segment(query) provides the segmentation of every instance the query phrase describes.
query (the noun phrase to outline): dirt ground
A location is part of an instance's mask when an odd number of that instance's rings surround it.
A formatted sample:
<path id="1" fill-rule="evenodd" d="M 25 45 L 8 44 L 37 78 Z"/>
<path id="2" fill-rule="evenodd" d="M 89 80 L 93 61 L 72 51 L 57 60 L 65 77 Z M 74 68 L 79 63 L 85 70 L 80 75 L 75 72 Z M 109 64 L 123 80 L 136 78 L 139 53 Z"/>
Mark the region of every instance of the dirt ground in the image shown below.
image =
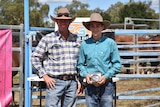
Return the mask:
<path id="1" fill-rule="evenodd" d="M 139 90 L 154 88 L 156 88 L 160 87 L 160 84 L 159 79 L 132 79 L 130 80 L 125 80 L 116 82 L 116 93 L 119 94 L 117 93 L 129 92 Z M 114 107 L 146 107 L 153 104 L 160 103 L 160 99 L 158 100 L 116 100 L 116 106 Z M 135 94 L 132 95 L 134 96 L 158 96 L 160 95 L 160 91 L 155 91 L 157 92 L 146 92 Z M 38 99 L 33 99 L 33 102 L 32 102 L 34 106 L 32 107 L 40 107 L 39 104 L 40 106 L 40 100 Z M 19 102 L 18 96 L 18 92 L 16 92 L 15 97 L 15 103 L 17 106 L 10 106 L 13 107 L 18 107 L 18 102 Z M 81 104 L 77 105 L 77 107 L 86 107 L 86 105 L 84 104 Z M 41 107 L 44 107 L 45 101 L 45 99 L 42 99 L 42 105 Z M 39 95 L 39 92 L 34 92 L 33 95 Z M 45 95 L 45 90 L 43 93 L 44 97 Z M 160 105 L 158 106 L 153 106 L 156 107 L 160 107 Z"/>
<path id="2" fill-rule="evenodd" d="M 149 89 L 153 88 L 157 88 L 160 87 L 160 84 L 159 79 L 134 79 L 130 80 L 120 81 L 116 83 L 117 89 L 117 93 L 128 92 L 139 90 Z M 117 100 L 117 104 L 116 104 L 117 106 L 115 107 L 143 107 L 155 104 L 156 103 L 160 103 L 160 100 Z M 155 91 L 157 92 L 144 92 L 136 94 L 133 94 L 133 96 L 158 96 L 160 95 L 160 91 Z M 160 107 L 160 105 L 158 106 L 155 107 Z"/>

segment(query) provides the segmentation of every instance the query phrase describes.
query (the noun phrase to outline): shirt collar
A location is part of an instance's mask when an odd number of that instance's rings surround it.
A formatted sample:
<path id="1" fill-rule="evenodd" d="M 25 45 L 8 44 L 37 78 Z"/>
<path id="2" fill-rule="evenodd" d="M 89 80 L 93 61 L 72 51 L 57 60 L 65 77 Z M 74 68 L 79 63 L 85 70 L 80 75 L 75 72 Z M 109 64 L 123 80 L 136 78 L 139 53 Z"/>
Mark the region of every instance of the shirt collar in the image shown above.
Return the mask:
<path id="1" fill-rule="evenodd" d="M 69 31 L 69 36 L 67 40 L 68 41 L 75 41 L 76 40 L 76 36 L 70 32 Z M 63 39 L 63 38 L 59 31 L 56 31 L 55 34 L 59 39 Z"/>
<path id="2" fill-rule="evenodd" d="M 105 40 L 106 38 L 106 36 L 102 34 L 101 38 L 98 40 L 94 40 L 92 37 L 92 41 L 95 42 L 101 42 Z"/>

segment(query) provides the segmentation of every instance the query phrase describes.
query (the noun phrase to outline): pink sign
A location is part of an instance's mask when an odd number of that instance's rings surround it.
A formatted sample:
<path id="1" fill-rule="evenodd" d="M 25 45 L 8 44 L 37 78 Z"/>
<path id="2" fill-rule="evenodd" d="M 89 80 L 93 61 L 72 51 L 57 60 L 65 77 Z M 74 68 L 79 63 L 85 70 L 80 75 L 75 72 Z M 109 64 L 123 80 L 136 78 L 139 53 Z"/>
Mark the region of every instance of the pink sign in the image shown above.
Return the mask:
<path id="1" fill-rule="evenodd" d="M 8 107 L 8 106 L 12 99 L 12 30 L 0 30 L 0 107 Z"/>

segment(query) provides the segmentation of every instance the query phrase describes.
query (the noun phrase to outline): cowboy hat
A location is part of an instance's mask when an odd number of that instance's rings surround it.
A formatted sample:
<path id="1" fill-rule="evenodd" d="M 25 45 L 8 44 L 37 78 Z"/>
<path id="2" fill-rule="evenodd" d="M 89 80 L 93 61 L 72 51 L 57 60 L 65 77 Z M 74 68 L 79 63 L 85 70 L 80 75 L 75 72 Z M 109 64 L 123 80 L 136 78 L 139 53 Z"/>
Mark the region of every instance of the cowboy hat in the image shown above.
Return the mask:
<path id="1" fill-rule="evenodd" d="M 74 21 L 76 17 L 70 17 L 70 14 L 67 8 L 61 8 L 58 10 L 57 17 L 54 17 L 50 15 L 50 18 L 54 21 L 56 22 L 57 18 L 59 20 L 60 19 L 64 19 Z"/>
<path id="2" fill-rule="evenodd" d="M 104 22 L 102 16 L 98 13 L 92 13 L 90 17 L 90 21 L 86 22 L 82 22 L 85 27 L 89 30 L 90 30 L 90 26 L 91 22 L 99 22 L 103 24 L 104 25 L 104 29 L 106 29 L 110 26 L 110 22 L 105 20 Z"/>

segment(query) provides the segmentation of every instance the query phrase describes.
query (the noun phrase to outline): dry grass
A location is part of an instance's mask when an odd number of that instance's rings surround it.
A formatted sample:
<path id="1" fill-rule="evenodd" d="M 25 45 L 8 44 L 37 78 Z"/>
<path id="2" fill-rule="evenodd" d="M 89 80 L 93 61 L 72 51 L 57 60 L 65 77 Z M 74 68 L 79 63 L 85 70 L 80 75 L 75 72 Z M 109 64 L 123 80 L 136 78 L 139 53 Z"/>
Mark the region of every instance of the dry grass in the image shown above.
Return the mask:
<path id="1" fill-rule="evenodd" d="M 131 79 L 133 80 L 129 80 L 121 81 L 117 82 L 117 93 L 127 92 L 139 90 L 154 88 L 160 87 L 160 84 L 159 79 Z M 148 105 L 154 104 L 160 102 L 160 99 L 159 101 L 157 100 L 117 100 L 117 106 L 115 107 L 144 107 Z M 158 92 L 145 92 L 137 94 L 132 95 L 134 96 L 158 96 L 160 95 L 160 91 L 156 91 Z M 160 107 L 160 106 L 156 106 L 156 107 Z"/>
<path id="2" fill-rule="evenodd" d="M 140 90 L 144 89 L 155 88 L 160 87 L 160 84 L 159 79 L 131 79 L 133 80 L 129 80 L 119 81 L 116 83 L 117 93 L 128 92 L 136 90 Z M 158 103 L 160 102 L 160 99 L 159 101 L 157 100 L 117 100 L 117 102 L 116 107 L 145 107 L 145 106 L 153 104 Z M 143 96 L 141 95 L 146 96 L 158 96 L 160 95 L 160 91 L 156 91 L 158 92 L 152 92 L 148 93 L 144 92 L 144 93 L 135 94 L 134 96 L 138 95 Z M 33 99 L 33 104 L 34 106 L 32 107 L 39 107 L 40 103 L 39 99 Z M 19 99 L 18 101 L 18 98 L 20 97 L 15 97 L 15 101 L 18 106 Z M 77 105 L 77 107 L 86 107 L 86 105 L 84 104 L 79 104 L 81 105 Z M 42 99 L 42 104 L 43 106 L 41 107 L 44 107 L 45 101 L 46 100 Z M 34 95 L 39 95 L 39 92 L 34 92 Z M 17 91 L 15 96 L 18 96 L 18 92 Z M 44 90 L 43 95 L 45 95 L 45 91 Z M 160 106 L 156 106 L 156 107 L 160 107 Z M 18 80 L 13 80 L 16 81 Z"/>

